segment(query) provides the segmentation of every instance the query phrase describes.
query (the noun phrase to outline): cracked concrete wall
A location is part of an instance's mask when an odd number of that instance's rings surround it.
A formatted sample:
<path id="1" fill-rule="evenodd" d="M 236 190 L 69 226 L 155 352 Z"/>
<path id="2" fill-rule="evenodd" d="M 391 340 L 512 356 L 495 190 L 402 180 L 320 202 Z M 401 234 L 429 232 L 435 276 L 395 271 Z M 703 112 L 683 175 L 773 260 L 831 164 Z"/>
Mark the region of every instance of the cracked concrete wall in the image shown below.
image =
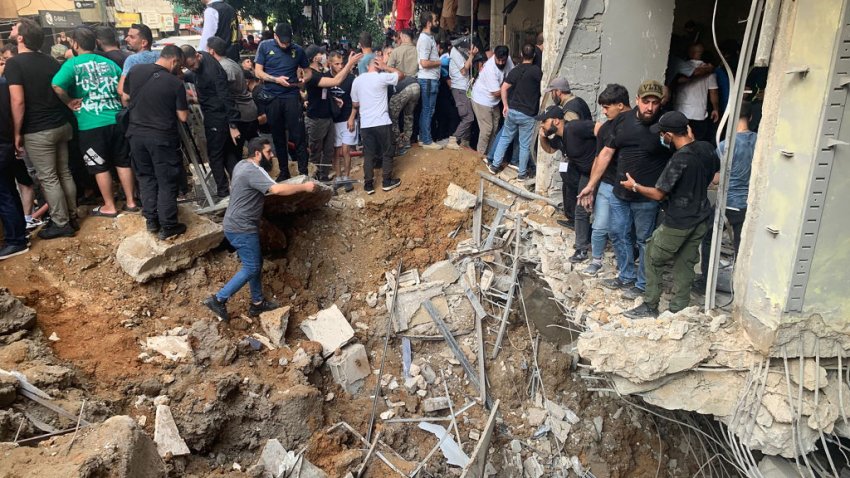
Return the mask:
<path id="1" fill-rule="evenodd" d="M 828 287 L 831 292 L 817 298 L 817 307 L 807 306 L 805 316 L 785 313 L 796 252 L 801 238 L 808 188 L 817 150 L 822 118 L 828 95 L 832 62 L 835 54 L 836 34 L 841 20 L 842 2 L 831 0 L 807 0 L 794 2 L 783 2 L 768 80 L 759 139 L 753 160 L 747 221 L 744 226 L 741 249 L 735 275 L 735 313 L 743 322 L 750 338 L 762 352 L 775 354 L 779 344 L 787 344 L 789 356 L 814 352 L 814 338 L 810 332 L 801 340 L 800 330 L 813 331 L 806 324 L 810 317 L 819 321 L 822 313 L 828 329 L 820 332 L 836 335 L 844 334 L 848 319 L 835 313 L 839 303 L 847 304 L 845 284 L 818 278 L 817 270 L 812 276 L 818 288 Z M 846 269 L 846 248 L 819 252 L 824 254 L 814 265 L 823 265 L 825 261 L 837 261 Z M 785 72 L 804 65 L 810 69 L 805 76 Z M 832 233 L 829 225 L 822 225 L 820 234 L 840 234 L 847 224 Z M 848 192 L 829 187 L 830 194 L 841 193 L 845 199 Z M 794 152 L 792 157 L 783 156 L 782 150 Z M 846 209 L 846 199 L 837 203 Z M 840 244 L 827 244 L 832 248 Z"/>

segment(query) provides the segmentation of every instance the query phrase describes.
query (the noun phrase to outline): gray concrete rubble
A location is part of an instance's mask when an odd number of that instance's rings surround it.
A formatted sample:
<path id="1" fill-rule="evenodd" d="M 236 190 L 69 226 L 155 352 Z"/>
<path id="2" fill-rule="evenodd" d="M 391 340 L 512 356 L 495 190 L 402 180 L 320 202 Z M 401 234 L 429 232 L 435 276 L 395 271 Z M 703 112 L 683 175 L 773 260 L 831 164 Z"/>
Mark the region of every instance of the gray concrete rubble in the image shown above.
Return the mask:
<path id="1" fill-rule="evenodd" d="M 310 340 L 321 343 L 323 350 L 322 352 L 325 357 L 329 357 L 338 349 L 350 341 L 354 336 L 354 331 L 345 317 L 337 306 L 338 305 L 334 305 L 329 308 L 321 311 L 304 321 L 300 326 L 301 329 Z"/>
<path id="2" fill-rule="evenodd" d="M 191 356 L 192 352 L 192 348 L 189 341 L 189 331 L 181 327 L 177 327 L 160 336 L 147 337 L 145 345 L 147 349 L 158 353 L 173 361 L 177 361 Z"/>
<path id="3" fill-rule="evenodd" d="M 272 195 L 266 196 L 265 200 L 263 213 L 265 217 L 270 218 L 318 209 L 322 207 L 330 201 L 333 196 L 333 190 L 330 186 L 317 182 L 315 191 L 311 193 L 301 192 L 296 194 L 284 196 Z M 285 184 L 303 184 L 311 180 L 307 176 L 301 175 L 282 182 Z"/>
<path id="4" fill-rule="evenodd" d="M 159 454 L 162 458 L 189 455 L 190 451 L 186 443 L 181 437 L 176 424 L 172 415 L 170 407 L 166 405 L 157 405 L 156 412 L 154 434 L 154 440 Z"/>
<path id="5" fill-rule="evenodd" d="M 287 451 L 278 439 L 269 439 L 264 446 L 257 463 L 247 470 L 249 476 L 268 478 L 290 477 L 295 478 L 327 478 L 327 474 L 301 456 L 292 451 Z"/>
<path id="6" fill-rule="evenodd" d="M 371 374 L 371 369 L 365 347 L 361 344 L 352 344 L 340 349 L 339 353 L 328 359 L 327 363 L 330 369 L 335 382 L 338 384 L 350 394 L 355 394 L 361 389 L 365 379 Z"/>
<path id="7" fill-rule="evenodd" d="M 290 306 L 285 306 L 274 310 L 261 313 L 259 319 L 260 324 L 268 336 L 269 341 L 276 347 L 280 347 L 285 345 L 285 336 L 289 321 L 290 310 Z"/>
<path id="8" fill-rule="evenodd" d="M 26 306 L 19 300 L 6 288 L 0 288 L 0 336 L 8 336 L 6 340 L 2 340 L 2 343 L 7 343 L 18 339 L 24 335 L 36 325 L 36 315 L 35 310 Z"/>
<path id="9" fill-rule="evenodd" d="M 476 206 L 476 196 L 457 185 L 451 182 L 447 188 L 447 196 L 444 200 L 443 205 L 452 209 L 460 211 L 466 211 Z"/>
<path id="10" fill-rule="evenodd" d="M 159 240 L 155 235 L 144 230 L 144 219 L 139 215 L 124 220 L 128 222 L 133 222 L 140 231 L 125 237 L 119 244 L 116 254 L 116 260 L 123 270 L 136 281 L 143 283 L 190 267 L 195 260 L 220 244 L 224 236 L 222 226 L 203 216 L 196 214 L 188 206 L 182 205 L 178 209 L 179 221 L 187 225 L 186 233 L 166 241 Z"/>

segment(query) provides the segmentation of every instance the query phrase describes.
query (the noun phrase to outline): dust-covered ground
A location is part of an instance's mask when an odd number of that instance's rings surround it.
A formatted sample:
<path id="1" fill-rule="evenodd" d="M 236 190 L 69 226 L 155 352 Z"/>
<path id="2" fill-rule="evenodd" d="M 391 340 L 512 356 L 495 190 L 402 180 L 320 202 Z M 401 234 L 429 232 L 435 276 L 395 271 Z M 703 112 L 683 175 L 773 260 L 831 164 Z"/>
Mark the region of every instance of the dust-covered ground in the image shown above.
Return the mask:
<path id="1" fill-rule="evenodd" d="M 193 455 L 168 461 L 171 476 L 237 476 L 255 462 L 267 439 L 278 438 L 287 450 L 304 450 L 307 459 L 333 477 L 343 476 L 360 464 L 367 448 L 348 433 L 324 431 L 341 420 L 366 435 L 387 327 L 386 297 L 373 295 L 386 283 L 384 275 L 402 261 L 405 269 L 422 269 L 442 259 L 470 234 L 473 213 L 451 210 L 442 204 L 449 182 L 475 193 L 484 165 L 473 151 L 426 152 L 417 147 L 397 162 L 396 170 L 403 183 L 397 190 L 366 195 L 359 186 L 351 193 L 339 193 L 323 210 L 264 222 L 265 261 L 263 282 L 267 294 L 292 307 L 285 348 L 255 350 L 245 336 L 264 331 L 247 316 L 247 287 L 227 304 L 234 319 L 221 324 L 199 302 L 222 285 L 240 267 L 236 256 L 223 245 L 198 260 L 190 269 L 144 284 L 135 283 L 115 262 L 115 250 L 122 237 L 142 227 L 141 217 L 128 216 L 117 219 L 86 218 L 76 238 L 34 242 L 30 253 L 0 263 L 0 283 L 37 312 L 36 330 L 0 344 L 0 369 L 20 371 L 74 414 L 86 399 L 85 419 L 96 422 L 114 415 L 130 415 L 153 437 L 156 402 L 170 405 L 175 421 Z M 547 434 L 531 439 L 538 427 L 530 424 L 528 410 L 535 407 L 535 397 L 529 396 L 533 343 L 524 321 L 514 317 L 499 357 L 486 361 L 491 397 L 501 400 L 500 418 L 488 458 L 497 476 L 516 476 L 515 457 L 574 456 L 597 477 L 691 476 L 698 466 L 682 430 L 614 398 L 586 390 L 594 385 L 581 377 L 570 346 L 541 341 L 537 356 L 546 395 L 580 417 L 563 445 Z M 442 340 L 412 340 L 413 363 L 428 364 L 439 375 L 422 396 L 403 386 L 400 339 L 392 338 L 386 356 L 385 381 L 401 383 L 397 388 L 383 387 L 377 413 L 392 410 L 395 417 L 421 418 L 423 398 L 444 396 L 443 376 L 455 407 L 477 400 L 477 394 Z M 365 344 L 373 373 L 354 395 L 336 385 L 318 352 L 297 326 L 307 317 L 336 303 L 356 331 L 355 341 Z M 437 442 L 435 437 L 410 423 L 385 423 L 378 417 L 376 429 L 399 456 L 382 449 L 402 471 L 410 472 Z M 42 434 L 24 418 L 38 406 L 21 397 L 0 412 L 0 442 Z M 192 357 L 174 362 L 144 347 L 146 338 L 177 329 L 190 338 Z M 489 413 L 478 403 L 458 417 L 461 448 L 470 456 Z M 448 466 L 438 450 L 421 476 L 460 476 L 459 468 Z M 38 410 L 39 418 L 57 428 L 73 427 L 73 419 Z M 15 476 L 33 476 L 32 463 L 4 463 L 0 456 L 0 470 L 15 470 Z M 375 458 L 366 476 L 399 476 Z M 457 337 L 475 366 L 474 334 Z M 292 360 L 300 348 L 308 355 L 307 363 Z M 489 337 L 499 323 L 492 319 L 485 323 Z M 509 451 L 515 439 L 522 447 L 519 453 Z"/>

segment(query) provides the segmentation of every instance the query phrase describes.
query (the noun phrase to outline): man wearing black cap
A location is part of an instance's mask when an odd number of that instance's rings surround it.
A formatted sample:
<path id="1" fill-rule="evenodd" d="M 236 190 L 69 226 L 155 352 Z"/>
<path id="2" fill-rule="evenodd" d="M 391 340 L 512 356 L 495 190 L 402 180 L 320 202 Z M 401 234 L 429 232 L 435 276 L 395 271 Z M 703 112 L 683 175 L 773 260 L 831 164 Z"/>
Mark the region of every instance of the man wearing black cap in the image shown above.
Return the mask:
<path id="1" fill-rule="evenodd" d="M 594 134 L 595 124 L 592 120 L 579 120 L 567 121 L 563 119 L 564 113 L 558 105 L 552 105 L 541 114 L 535 117 L 535 121 L 540 121 L 539 138 L 541 147 L 548 153 L 562 152 L 570 170 L 575 170 L 579 176 L 578 189 L 583 187 L 588 183 L 596 151 L 596 139 Z M 575 254 L 568 259 L 574 264 L 588 260 L 591 243 L 590 211 L 580 204 L 576 204 L 570 213 L 575 219 Z M 565 204 L 568 198 L 564 197 Z"/>
<path id="2" fill-rule="evenodd" d="M 321 181 L 327 181 L 332 167 L 334 152 L 335 131 L 332 106 L 333 96 L 329 90 L 340 85 L 363 55 L 359 54 L 352 54 L 344 68 L 334 76 L 324 71 L 327 64 L 327 52 L 325 46 L 311 45 L 306 49 L 306 55 L 310 63 L 310 69 L 305 71 L 304 82 L 306 86 L 307 102 L 306 117 L 305 121 L 309 138 L 310 160 L 317 168 L 316 178 Z"/>
<path id="3" fill-rule="evenodd" d="M 278 181 L 288 179 L 290 175 L 286 159 L 288 151 L 288 139 L 295 143 L 295 159 L 297 160 L 299 173 L 306 175 L 308 162 L 305 133 L 299 89 L 300 85 L 299 72 L 309 67 L 309 60 L 304 51 L 299 45 L 292 43 L 292 27 L 287 23 L 277 23 L 274 38 L 260 42 L 255 60 L 255 75 L 265 83 L 259 99 L 266 103 L 267 120 L 272 133 L 276 153 L 282 162 Z"/>
<path id="4" fill-rule="evenodd" d="M 707 196 L 707 188 L 720 168 L 720 162 L 713 146 L 707 142 L 695 141 L 686 116 L 678 111 L 665 113 L 650 129 L 653 134 L 660 135 L 660 143 L 673 147 L 676 151 L 667 164 L 653 187 L 639 184 L 627 170 L 625 180 L 620 183 L 623 188 L 646 197 L 654 201 L 664 201 L 665 216 L 662 225 L 657 228 L 647 244 L 645 268 L 646 274 L 646 287 L 643 304 L 625 313 L 627 317 L 636 318 L 655 317 L 658 313 L 663 269 L 669 262 L 673 261 L 673 296 L 669 306 L 670 312 L 677 312 L 689 306 L 690 291 L 695 274 L 694 267 L 699 260 L 699 246 L 709 227 L 708 220 L 712 215 L 712 207 Z"/>
<path id="5" fill-rule="evenodd" d="M 614 120 L 613 128 L 606 144 L 596 159 L 588 185 L 579 193 L 579 202 L 586 206 L 592 204 L 596 189 L 613 157 L 617 154 L 617 177 L 620 182 L 625 179 L 625 173 L 629 172 L 641 184 L 655 184 L 670 156 L 670 150 L 659 142 L 658 135 L 650 131 L 650 126 L 656 122 L 660 110 L 664 87 L 657 81 L 647 80 L 638 87 L 636 107 L 633 111 L 618 115 Z M 610 205 L 610 234 L 615 250 L 620 271 L 619 276 L 602 282 L 604 286 L 614 289 L 626 289 L 624 297 L 629 299 L 641 296 L 646 288 L 644 269 L 645 257 L 645 245 L 655 228 L 658 209 L 658 203 L 623 187 L 616 183 Z M 636 241 L 641 262 L 635 271 L 633 245 Z M 632 238 L 632 229 L 636 233 Z"/>

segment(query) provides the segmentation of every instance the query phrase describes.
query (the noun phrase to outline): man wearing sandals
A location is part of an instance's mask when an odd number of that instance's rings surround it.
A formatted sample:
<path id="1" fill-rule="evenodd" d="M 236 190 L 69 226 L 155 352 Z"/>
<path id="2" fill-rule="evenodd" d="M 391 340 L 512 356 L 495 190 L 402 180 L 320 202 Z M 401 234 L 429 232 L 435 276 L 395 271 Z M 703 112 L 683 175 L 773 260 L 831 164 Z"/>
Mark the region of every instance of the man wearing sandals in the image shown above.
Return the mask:
<path id="1" fill-rule="evenodd" d="M 117 88 L 122 69 L 110 59 L 93 53 L 96 47 L 96 35 L 89 27 L 78 27 L 70 33 L 69 40 L 76 55 L 65 62 L 53 78 L 52 85 L 57 95 L 76 115 L 79 128 L 79 144 L 81 153 L 89 173 L 95 176 L 104 204 L 93 209 L 90 215 L 113 218 L 120 213 L 115 203 L 111 170 L 116 170 L 126 197 L 125 211 L 135 212 L 139 210 L 134 198 L 134 177 L 130 165 L 128 144 L 115 117 L 122 107 Z"/>

